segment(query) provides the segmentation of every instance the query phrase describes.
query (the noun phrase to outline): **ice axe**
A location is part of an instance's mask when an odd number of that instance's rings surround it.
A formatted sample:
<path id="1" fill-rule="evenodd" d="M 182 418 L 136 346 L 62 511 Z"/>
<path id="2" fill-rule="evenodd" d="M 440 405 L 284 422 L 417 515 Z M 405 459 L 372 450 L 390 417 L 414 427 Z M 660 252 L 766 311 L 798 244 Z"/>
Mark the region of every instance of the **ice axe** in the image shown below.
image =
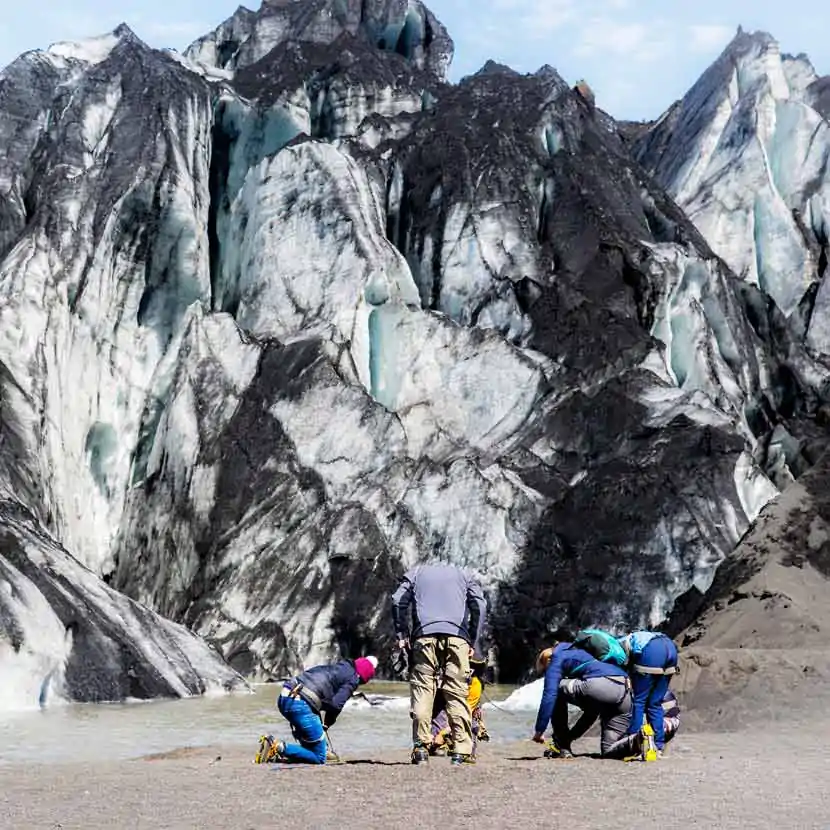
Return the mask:
<path id="1" fill-rule="evenodd" d="M 332 742 L 328 728 L 324 726 L 324 730 L 327 744 L 327 752 L 326 763 L 341 763 L 341 757 L 337 754 Z"/>

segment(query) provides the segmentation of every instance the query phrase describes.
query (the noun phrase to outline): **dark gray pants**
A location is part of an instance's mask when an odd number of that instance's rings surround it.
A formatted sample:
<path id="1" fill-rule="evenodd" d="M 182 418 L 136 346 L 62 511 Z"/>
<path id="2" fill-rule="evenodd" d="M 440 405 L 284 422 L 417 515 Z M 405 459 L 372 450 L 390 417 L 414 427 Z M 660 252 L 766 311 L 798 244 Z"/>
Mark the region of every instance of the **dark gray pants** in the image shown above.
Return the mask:
<path id="1" fill-rule="evenodd" d="M 609 748 L 607 752 L 603 753 L 605 757 L 622 760 L 637 755 L 641 751 L 640 738 L 639 733 L 634 735 L 627 734 L 622 737 Z M 666 744 L 674 737 L 679 728 L 679 717 L 669 718 L 664 717 L 664 733 Z"/>
<path id="2" fill-rule="evenodd" d="M 600 719 L 601 731 L 601 754 L 606 757 L 626 736 L 631 716 L 632 700 L 628 680 L 624 677 L 600 677 L 585 680 L 571 679 L 561 681 L 553 719 L 554 738 L 560 748 L 570 748 L 571 742 L 582 736 L 596 720 Z M 583 715 L 571 731 L 568 727 L 568 703 L 583 709 Z"/>

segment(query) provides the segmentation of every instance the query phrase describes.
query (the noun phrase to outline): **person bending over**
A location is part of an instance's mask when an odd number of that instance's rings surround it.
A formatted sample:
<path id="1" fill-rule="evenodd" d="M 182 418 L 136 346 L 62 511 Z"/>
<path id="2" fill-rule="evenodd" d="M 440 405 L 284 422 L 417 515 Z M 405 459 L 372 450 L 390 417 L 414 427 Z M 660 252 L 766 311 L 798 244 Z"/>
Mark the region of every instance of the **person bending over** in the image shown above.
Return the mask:
<path id="1" fill-rule="evenodd" d="M 436 692 L 440 689 L 444 697 L 453 746 L 451 764 L 456 765 L 474 762 L 473 755 L 471 714 L 466 701 L 471 655 L 481 655 L 481 640 L 485 625 L 486 605 L 480 585 L 462 569 L 448 564 L 427 564 L 417 566 L 406 573 L 392 598 L 392 616 L 399 649 L 412 651 L 410 681 L 410 714 L 413 725 L 412 763 L 419 764 L 429 760 L 429 748 L 431 741 L 431 725 Z"/>
<path id="2" fill-rule="evenodd" d="M 625 735 L 629 722 L 632 705 L 629 679 L 625 669 L 613 664 L 600 661 L 587 652 L 564 641 L 542 651 L 536 659 L 536 672 L 544 675 L 543 694 L 537 716 L 533 741 L 541 744 L 545 742 L 544 735 L 549 723 L 552 727 L 552 738 L 544 754 L 549 758 L 572 758 L 571 743 L 574 738 L 569 730 L 568 715 L 568 703 L 583 709 L 583 717 L 594 721 L 599 717 L 601 725 L 601 752 L 603 756 Z"/>
<path id="3" fill-rule="evenodd" d="M 629 656 L 629 666 L 633 690 L 633 710 L 628 732 L 631 736 L 639 734 L 646 719 L 653 729 L 656 748 L 659 754 L 665 747 L 664 721 L 662 703 L 668 690 L 672 676 L 677 672 L 678 662 L 678 653 L 674 642 L 665 634 L 647 631 L 637 631 L 621 639 L 620 642 Z"/>
<path id="4" fill-rule="evenodd" d="M 362 683 L 368 683 L 374 675 L 378 661 L 374 656 L 353 660 L 342 660 L 334 664 L 314 666 L 284 683 L 277 701 L 278 709 L 290 725 L 296 744 L 288 744 L 283 741 L 274 741 L 273 735 L 263 736 L 257 758 L 258 762 L 282 761 L 292 763 L 326 764 L 328 752 L 326 730 L 333 726 L 346 703 Z"/>

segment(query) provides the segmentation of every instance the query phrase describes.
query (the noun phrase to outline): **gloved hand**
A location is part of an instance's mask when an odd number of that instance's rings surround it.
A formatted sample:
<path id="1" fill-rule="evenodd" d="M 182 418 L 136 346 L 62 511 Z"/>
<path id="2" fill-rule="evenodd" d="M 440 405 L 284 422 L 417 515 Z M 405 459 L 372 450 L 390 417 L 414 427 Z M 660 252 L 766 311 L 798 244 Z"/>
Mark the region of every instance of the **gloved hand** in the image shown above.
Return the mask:
<path id="1" fill-rule="evenodd" d="M 391 662 L 391 667 L 394 674 L 403 679 L 409 679 L 409 657 L 408 648 L 400 648 L 393 656 Z"/>

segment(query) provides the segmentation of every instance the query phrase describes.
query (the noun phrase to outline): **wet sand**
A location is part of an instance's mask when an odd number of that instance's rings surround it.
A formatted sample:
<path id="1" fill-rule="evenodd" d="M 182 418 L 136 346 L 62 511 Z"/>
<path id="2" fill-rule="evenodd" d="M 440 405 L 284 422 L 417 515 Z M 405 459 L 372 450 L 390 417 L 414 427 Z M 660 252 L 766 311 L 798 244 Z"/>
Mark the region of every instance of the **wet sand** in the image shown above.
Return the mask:
<path id="1" fill-rule="evenodd" d="M 349 758 L 346 764 L 321 768 L 252 764 L 253 746 L 179 750 L 130 761 L 86 764 L 31 764 L 0 767 L 0 828 L 164 830 L 294 828 L 478 828 L 551 827 L 584 828 L 770 828 L 775 827 L 830 828 L 830 801 L 827 794 L 830 760 L 826 745 L 830 722 L 817 725 L 769 731 L 679 735 L 665 759 L 649 764 L 602 761 L 586 756 L 568 762 L 540 759 L 541 748 L 531 743 L 483 745 L 476 767 L 451 768 L 445 758 L 435 758 L 425 767 L 411 767 L 405 753 Z M 586 740 L 575 748 L 586 753 L 596 750 L 596 739 Z"/>

